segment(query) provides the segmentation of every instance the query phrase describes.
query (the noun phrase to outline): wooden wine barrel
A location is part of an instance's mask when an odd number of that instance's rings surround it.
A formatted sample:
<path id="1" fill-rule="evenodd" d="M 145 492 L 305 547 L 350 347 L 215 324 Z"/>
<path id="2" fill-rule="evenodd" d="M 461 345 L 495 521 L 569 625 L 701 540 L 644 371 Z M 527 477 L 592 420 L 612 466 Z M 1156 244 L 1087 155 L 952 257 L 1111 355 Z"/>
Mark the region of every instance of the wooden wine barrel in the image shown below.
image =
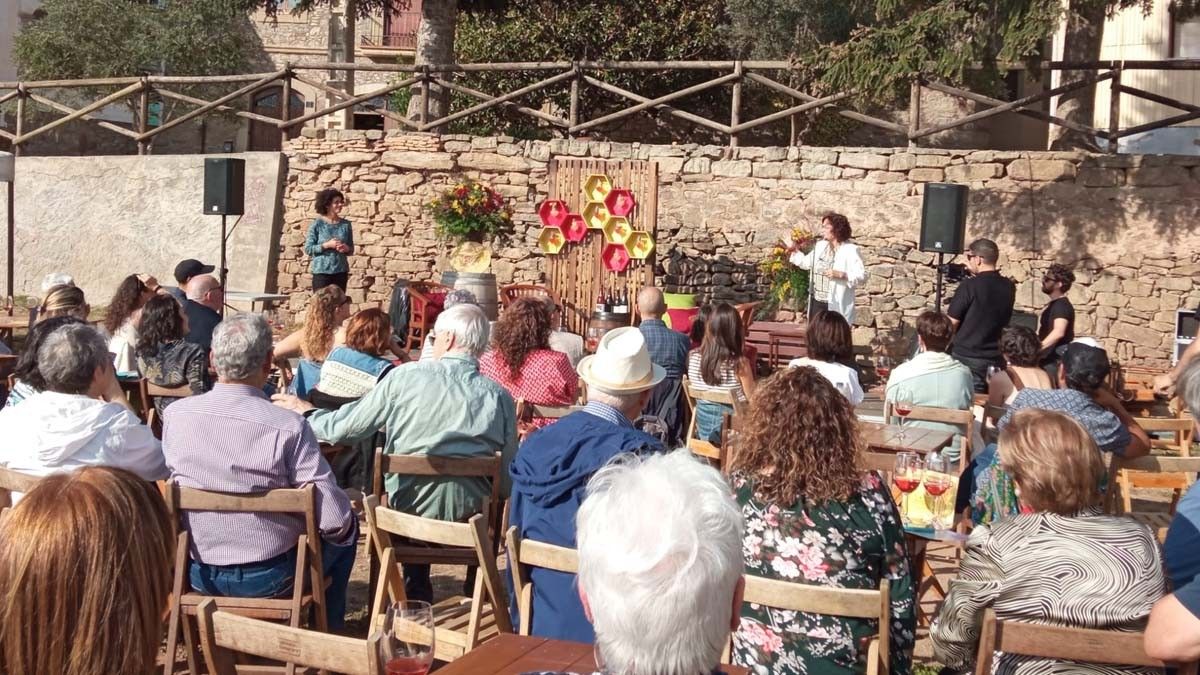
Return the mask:
<path id="1" fill-rule="evenodd" d="M 473 293 L 479 306 L 485 313 L 489 320 L 494 321 L 498 318 L 499 307 L 497 285 L 495 275 L 491 273 L 474 273 L 451 271 L 445 271 L 442 275 L 442 284 L 458 289 L 468 290 Z"/>
<path id="2" fill-rule="evenodd" d="M 630 325 L 630 313 L 593 312 L 586 330 L 585 341 L 585 348 L 590 353 L 594 353 L 599 342 L 606 333 L 614 329 Z"/>

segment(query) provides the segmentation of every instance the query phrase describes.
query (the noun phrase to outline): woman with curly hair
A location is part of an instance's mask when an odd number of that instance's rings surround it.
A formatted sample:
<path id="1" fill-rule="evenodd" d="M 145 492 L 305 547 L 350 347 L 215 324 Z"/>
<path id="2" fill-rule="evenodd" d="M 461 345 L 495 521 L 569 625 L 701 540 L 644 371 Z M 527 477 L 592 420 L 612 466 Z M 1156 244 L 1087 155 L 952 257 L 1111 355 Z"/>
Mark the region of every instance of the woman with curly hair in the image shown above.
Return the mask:
<path id="1" fill-rule="evenodd" d="M 369 308 L 354 315 L 347 322 L 344 343 L 333 348 L 321 367 L 320 379 L 316 389 L 329 396 L 345 399 L 356 399 L 362 397 L 393 368 L 393 362 L 384 356 L 390 352 L 392 329 L 389 315 L 378 308 Z"/>
<path id="2" fill-rule="evenodd" d="M 794 583 L 850 589 L 878 589 L 882 580 L 888 580 L 891 606 L 890 659 L 893 674 L 906 675 L 911 672 L 911 652 L 915 639 L 915 591 L 898 510 L 886 483 L 878 473 L 860 471 L 862 446 L 853 406 L 824 376 L 810 366 L 788 368 L 767 379 L 759 388 L 751 405 L 731 468 L 732 484 L 745 521 L 744 554 L 747 574 Z M 846 674 L 866 672 L 869 639 L 879 633 L 878 621 L 777 610 L 747 603 L 743 605 L 740 625 L 734 636 L 733 662 L 754 672 Z"/>
<path id="3" fill-rule="evenodd" d="M 524 297 L 518 299 L 506 308 L 494 326 L 491 348 L 480 358 L 480 372 L 501 385 L 516 399 L 532 404 L 554 406 L 568 406 L 576 401 L 578 390 L 578 377 L 567 355 L 549 348 L 549 338 L 552 327 L 550 314 L 544 302 L 537 298 Z M 533 418 L 532 424 L 536 429 L 555 421 L 548 418 Z"/>
<path id="4" fill-rule="evenodd" d="M 142 309 L 136 348 L 137 368 L 149 382 L 157 386 L 173 388 L 187 385 L 193 394 L 201 394 L 211 389 L 212 384 L 208 374 L 207 354 L 203 347 L 185 340 L 188 330 L 188 319 L 182 307 L 174 297 L 165 294 L 152 297 Z M 160 420 L 166 407 L 179 398 L 159 396 L 154 398 L 155 407 Z"/>
<path id="5" fill-rule="evenodd" d="M 287 366 L 287 360 L 296 357 L 303 358 L 293 380 L 293 393 L 302 398 L 307 398 L 308 392 L 318 383 L 320 367 L 334 347 L 345 341 L 341 329 L 350 316 L 350 299 L 341 288 L 334 284 L 322 288 L 313 294 L 308 307 L 303 328 L 289 335 L 275 345 L 274 354 L 277 363 L 282 367 Z"/>
<path id="6" fill-rule="evenodd" d="M 114 354 L 114 365 L 118 373 L 138 372 L 133 348 L 137 342 L 137 326 L 142 307 L 156 293 L 157 283 L 152 276 L 131 274 L 120 283 L 108 305 L 104 323 L 104 328 L 109 338 L 109 351 Z"/>
<path id="7" fill-rule="evenodd" d="M 351 222 L 340 215 L 348 202 L 338 189 L 328 188 L 317 193 L 314 204 L 317 217 L 308 229 L 303 251 L 311 257 L 312 290 L 316 292 L 330 285 L 335 285 L 345 292 L 349 270 L 348 256 L 354 254 L 353 232 Z"/>

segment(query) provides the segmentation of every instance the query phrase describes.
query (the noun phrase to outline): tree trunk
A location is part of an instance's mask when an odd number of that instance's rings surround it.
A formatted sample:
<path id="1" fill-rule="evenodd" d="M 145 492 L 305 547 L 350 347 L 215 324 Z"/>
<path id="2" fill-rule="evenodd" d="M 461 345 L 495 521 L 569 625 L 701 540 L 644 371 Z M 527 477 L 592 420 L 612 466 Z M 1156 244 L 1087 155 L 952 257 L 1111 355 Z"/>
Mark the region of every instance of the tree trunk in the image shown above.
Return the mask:
<path id="1" fill-rule="evenodd" d="M 343 32 L 343 38 L 345 61 L 352 64 L 356 62 L 356 46 L 357 0 L 345 0 L 345 8 Z M 356 71 L 348 70 L 343 73 L 346 94 L 352 98 L 355 94 L 355 81 Z M 344 129 L 354 129 L 354 112 L 357 106 L 352 106 L 344 110 Z M 291 101 L 282 101 L 281 105 L 285 108 L 289 105 Z"/>
<path id="2" fill-rule="evenodd" d="M 1066 20 L 1062 61 L 1095 61 L 1100 59 L 1104 26 L 1106 18 L 1106 3 L 1099 0 L 1070 0 Z M 1080 124 L 1093 127 L 1096 89 L 1094 85 L 1060 95 L 1055 115 Z M 1049 146 L 1051 150 L 1085 149 L 1099 151 L 1095 138 L 1057 125 L 1051 125 L 1049 131 Z M 1093 72 L 1088 70 L 1062 70 L 1060 84 L 1068 84 L 1085 78 Z"/>
<path id="3" fill-rule="evenodd" d="M 422 15 L 417 34 L 414 63 L 418 65 L 427 64 L 445 64 L 454 62 L 454 46 L 457 12 L 457 0 L 424 0 L 422 4 Z M 429 88 L 429 119 L 424 122 L 442 117 L 449 112 L 449 91 L 439 86 L 431 84 Z M 420 86 L 412 88 L 413 95 L 410 100 L 407 115 L 411 119 L 419 118 L 422 108 Z M 438 74 L 438 77 L 449 80 L 451 74 Z"/>

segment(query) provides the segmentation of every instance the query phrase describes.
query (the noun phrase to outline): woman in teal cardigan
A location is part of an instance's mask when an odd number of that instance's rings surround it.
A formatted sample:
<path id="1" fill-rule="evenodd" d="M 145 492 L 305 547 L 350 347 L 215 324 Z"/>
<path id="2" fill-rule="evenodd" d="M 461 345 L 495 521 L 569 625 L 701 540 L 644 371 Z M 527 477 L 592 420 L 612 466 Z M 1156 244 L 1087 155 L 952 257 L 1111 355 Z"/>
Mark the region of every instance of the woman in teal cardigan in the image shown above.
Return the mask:
<path id="1" fill-rule="evenodd" d="M 306 236 L 304 252 L 311 257 L 312 289 L 314 293 L 327 285 L 335 285 L 346 291 L 349 271 L 348 256 L 354 253 L 353 232 L 351 222 L 341 217 L 341 212 L 346 204 L 345 196 L 337 189 L 329 188 L 318 192 L 315 201 L 315 208 L 319 215 L 310 226 Z"/>

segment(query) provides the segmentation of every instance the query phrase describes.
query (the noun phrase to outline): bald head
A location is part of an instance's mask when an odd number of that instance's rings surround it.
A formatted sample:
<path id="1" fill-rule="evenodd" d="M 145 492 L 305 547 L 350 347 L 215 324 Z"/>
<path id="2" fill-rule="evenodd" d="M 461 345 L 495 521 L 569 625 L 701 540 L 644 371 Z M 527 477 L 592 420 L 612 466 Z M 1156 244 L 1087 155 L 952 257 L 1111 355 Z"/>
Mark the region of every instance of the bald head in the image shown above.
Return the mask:
<path id="1" fill-rule="evenodd" d="M 188 299 L 206 306 L 215 311 L 220 311 L 223 300 L 219 281 L 211 275 L 198 275 L 187 281 L 186 292 Z"/>
<path id="2" fill-rule="evenodd" d="M 639 315 L 643 318 L 650 318 L 654 319 L 661 318 L 666 311 L 664 296 L 661 290 L 655 287 L 650 286 L 646 286 L 639 293 L 637 299 Z"/>

